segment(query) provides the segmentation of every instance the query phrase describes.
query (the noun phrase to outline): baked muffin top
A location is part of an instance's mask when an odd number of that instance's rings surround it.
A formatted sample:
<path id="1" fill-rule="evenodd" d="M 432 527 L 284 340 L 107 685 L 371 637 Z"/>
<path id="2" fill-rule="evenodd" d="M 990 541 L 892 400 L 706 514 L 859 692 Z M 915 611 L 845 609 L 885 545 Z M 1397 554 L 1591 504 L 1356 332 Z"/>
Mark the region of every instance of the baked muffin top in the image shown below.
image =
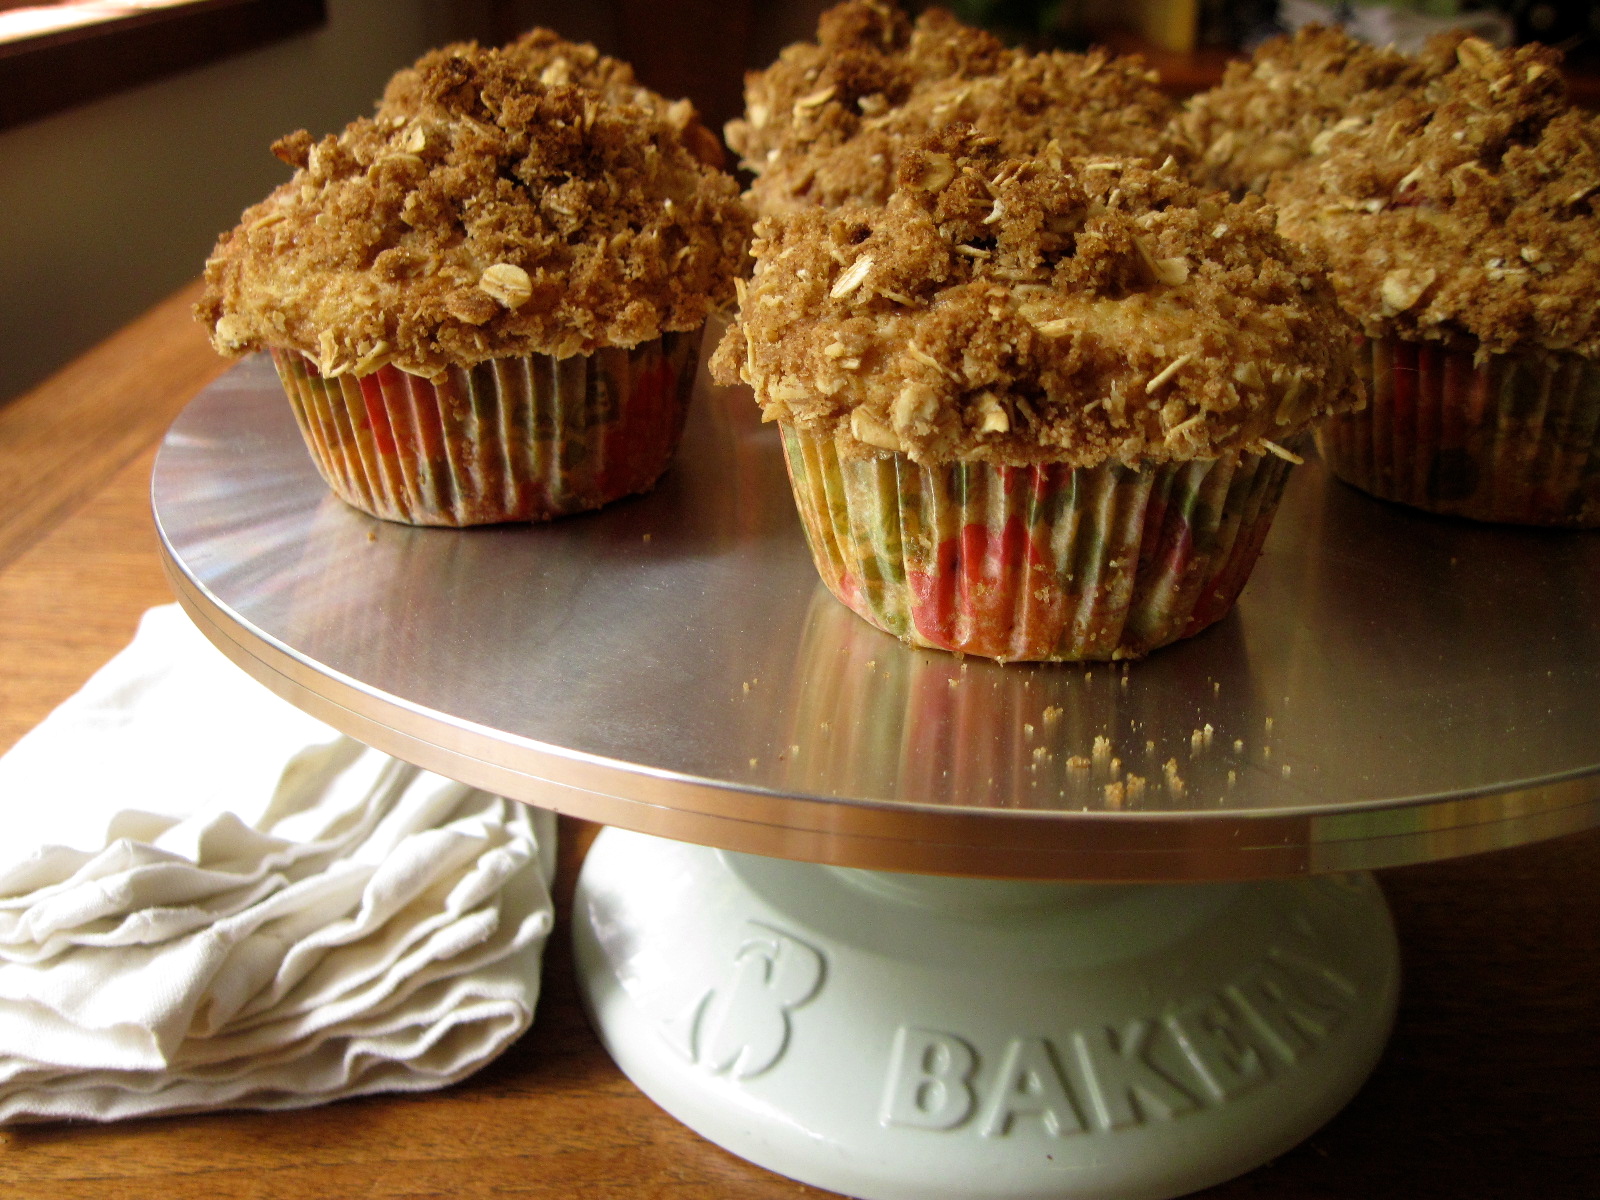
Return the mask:
<path id="1" fill-rule="evenodd" d="M 1275 173 L 1295 165 L 1324 147 L 1332 130 L 1363 120 L 1367 114 L 1449 69 L 1454 63 L 1453 41 L 1437 40 L 1421 57 L 1410 57 L 1393 49 L 1373 47 L 1337 30 L 1308 25 L 1291 37 L 1274 38 L 1262 44 L 1250 60 L 1230 62 L 1219 85 L 1190 99 L 1174 125 L 1200 150 L 1196 180 L 1240 194 L 1245 191 L 1264 192 Z"/>
<path id="2" fill-rule="evenodd" d="M 1328 263 L 1340 300 L 1370 334 L 1471 344 L 1485 352 L 1572 351 L 1600 357 L 1600 120 L 1567 104 L 1557 52 L 1537 45 L 1499 52 L 1476 38 L 1454 46 L 1454 66 L 1415 91 L 1332 130 L 1320 152 L 1277 178 L 1267 193 L 1280 209 L 1279 231 L 1311 249 Z"/>
<path id="3" fill-rule="evenodd" d="M 427 54 L 394 82 L 376 114 L 316 142 L 303 130 L 282 139 L 272 148 L 296 173 L 223 236 L 205 268 L 206 289 L 197 308 L 219 352 L 235 354 L 270 346 L 301 350 L 329 375 L 370 372 L 387 363 L 423 377 L 497 357 L 540 353 L 564 357 L 606 346 L 631 346 L 667 331 L 691 329 L 733 298 L 733 278 L 743 267 L 750 223 L 734 181 L 692 155 L 664 102 L 633 103 L 621 73 L 596 58 L 586 68 L 602 89 L 542 81 L 526 67 L 526 38 L 503 51 L 464 43 Z"/>
<path id="4" fill-rule="evenodd" d="M 572 84 L 599 92 L 608 102 L 640 105 L 653 110 L 681 133 L 695 155 L 711 166 L 724 166 L 727 159 L 720 140 L 703 125 L 693 105 L 688 99 L 669 100 L 638 82 L 631 64 L 603 54 L 590 44 L 570 42 L 549 29 L 535 28 L 503 47 L 501 53 L 520 70 L 547 85 Z M 381 121 L 395 111 L 409 117 L 417 108 L 422 69 L 435 59 L 465 50 L 466 44 L 457 43 L 429 53 L 416 65 L 397 72 L 386 86 L 376 116 Z"/>
<path id="5" fill-rule="evenodd" d="M 913 25 L 900 9 L 879 0 L 851 0 L 822 15 L 817 43 L 792 44 L 768 70 L 746 76 L 746 116 L 727 124 L 727 141 L 757 178 L 750 194 L 762 214 L 815 203 L 829 208 L 850 202 L 883 204 L 893 187 L 895 159 L 918 138 L 954 121 L 965 121 L 995 139 L 1008 156 L 1036 153 L 1054 139 L 1065 153 L 1188 159 L 1187 141 L 1169 124 L 1177 107 L 1154 86 L 1155 77 L 1138 58 L 1116 58 L 1105 52 L 1030 54 L 1009 50 L 989 34 L 963 25 L 943 9 L 929 9 Z"/>
<path id="6" fill-rule="evenodd" d="M 1170 159 L 1159 168 L 1110 158 L 1068 158 L 1053 144 L 1036 158 L 1006 158 L 996 142 L 965 125 L 928 137 L 903 157 L 888 205 L 801 210 L 762 219 L 755 233 L 756 272 L 711 366 L 720 381 L 751 383 L 766 418 L 831 431 L 846 457 L 902 451 L 919 464 L 973 459 L 1001 464 L 1139 462 L 1213 457 L 1232 450 L 1278 452 L 1315 417 L 1361 404 L 1350 351 L 1357 331 L 1338 306 L 1324 273 L 1273 231 L 1275 213 L 1258 197 L 1236 203 L 1186 182 Z"/>

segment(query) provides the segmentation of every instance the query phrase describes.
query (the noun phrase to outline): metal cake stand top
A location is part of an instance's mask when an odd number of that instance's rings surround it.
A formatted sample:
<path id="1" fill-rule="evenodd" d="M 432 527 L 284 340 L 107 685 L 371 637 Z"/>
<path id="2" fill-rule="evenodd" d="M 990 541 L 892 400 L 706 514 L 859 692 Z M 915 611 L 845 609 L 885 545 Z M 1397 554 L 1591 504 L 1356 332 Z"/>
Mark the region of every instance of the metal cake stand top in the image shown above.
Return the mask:
<path id="1" fill-rule="evenodd" d="M 679 458 L 652 494 L 548 525 L 434 531 L 380 522 L 333 499 L 314 471 L 267 359 L 244 362 L 200 395 L 170 429 L 155 466 L 152 499 L 168 570 L 185 609 L 231 658 L 282 696 L 378 748 L 483 788 L 602 822 L 736 850 L 850 866 L 971 875 L 1113 881 L 1244 878 L 1395 865 L 1502 847 L 1600 824 L 1600 534 L 1483 527 L 1388 506 L 1330 480 L 1315 463 L 1296 470 L 1262 558 L 1235 612 L 1209 631 L 1131 665 L 1006 665 L 906 647 L 839 606 L 817 580 L 795 515 L 775 430 L 761 426 L 747 394 L 701 383 Z"/>

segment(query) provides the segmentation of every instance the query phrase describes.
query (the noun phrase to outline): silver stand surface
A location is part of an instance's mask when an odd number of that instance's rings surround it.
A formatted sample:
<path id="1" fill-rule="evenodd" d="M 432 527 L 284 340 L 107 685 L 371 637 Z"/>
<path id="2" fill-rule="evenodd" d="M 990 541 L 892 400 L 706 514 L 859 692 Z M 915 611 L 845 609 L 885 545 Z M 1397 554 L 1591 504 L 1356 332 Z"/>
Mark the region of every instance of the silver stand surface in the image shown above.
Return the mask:
<path id="1" fill-rule="evenodd" d="M 1509 846 L 1600 824 L 1600 536 L 1471 526 L 1381 504 L 1331 482 L 1314 464 L 1299 471 L 1237 612 L 1206 633 L 1127 667 L 1005 666 L 903 647 L 838 606 L 817 582 L 794 515 L 774 431 L 758 426 L 748 396 L 702 386 L 678 461 L 653 494 L 548 526 L 446 531 L 388 525 L 345 508 L 317 479 L 268 364 L 255 360 L 209 387 L 174 424 L 157 461 L 152 496 L 169 572 L 184 607 L 225 653 L 278 693 L 367 743 L 481 787 L 654 837 L 607 831 L 584 869 L 576 918 L 588 999 L 606 1044 L 646 1092 L 706 1135 L 778 1171 L 864 1196 L 1171 1196 L 1250 1168 L 1308 1134 L 1351 1096 L 1376 1059 L 1394 1009 L 1396 952 L 1383 901 L 1367 877 L 1310 878 Z"/>

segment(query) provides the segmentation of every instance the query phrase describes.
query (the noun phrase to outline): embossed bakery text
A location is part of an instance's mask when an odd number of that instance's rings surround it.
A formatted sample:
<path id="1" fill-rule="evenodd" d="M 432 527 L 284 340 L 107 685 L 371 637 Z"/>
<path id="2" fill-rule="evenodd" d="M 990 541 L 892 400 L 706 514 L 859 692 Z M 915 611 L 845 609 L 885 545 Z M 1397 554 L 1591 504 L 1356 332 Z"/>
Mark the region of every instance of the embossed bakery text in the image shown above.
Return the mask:
<path id="1" fill-rule="evenodd" d="M 1113 1132 L 1221 1105 L 1277 1074 L 1291 1070 L 1327 1042 L 1352 1009 L 1358 990 L 1343 974 L 1296 951 L 1274 948 L 1265 959 L 1220 989 L 1172 1004 L 1158 1017 L 1134 1017 L 1117 1026 L 1089 1026 L 1049 1036 L 1020 1032 L 998 1048 L 978 1046 L 956 1033 L 902 1024 L 895 1032 L 879 1114 L 882 1124 L 940 1131 L 975 1130 L 984 1137 L 1002 1137 L 1033 1128 L 1050 1137 Z M 999 1066 L 984 1072 L 985 1055 Z"/>

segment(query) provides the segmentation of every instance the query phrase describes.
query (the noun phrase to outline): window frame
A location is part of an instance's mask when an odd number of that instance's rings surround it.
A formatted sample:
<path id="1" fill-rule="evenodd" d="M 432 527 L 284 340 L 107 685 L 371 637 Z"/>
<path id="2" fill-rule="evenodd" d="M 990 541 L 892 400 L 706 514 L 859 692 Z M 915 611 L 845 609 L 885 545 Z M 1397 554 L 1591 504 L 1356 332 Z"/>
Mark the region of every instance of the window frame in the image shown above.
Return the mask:
<path id="1" fill-rule="evenodd" d="M 326 0 L 189 0 L 175 5 L 122 12 L 85 24 L 0 42 L 0 131 L 134 87 L 318 28 L 326 24 Z M 0 32 L 4 26 L 4 10 L 18 5 L 0 5 Z"/>

